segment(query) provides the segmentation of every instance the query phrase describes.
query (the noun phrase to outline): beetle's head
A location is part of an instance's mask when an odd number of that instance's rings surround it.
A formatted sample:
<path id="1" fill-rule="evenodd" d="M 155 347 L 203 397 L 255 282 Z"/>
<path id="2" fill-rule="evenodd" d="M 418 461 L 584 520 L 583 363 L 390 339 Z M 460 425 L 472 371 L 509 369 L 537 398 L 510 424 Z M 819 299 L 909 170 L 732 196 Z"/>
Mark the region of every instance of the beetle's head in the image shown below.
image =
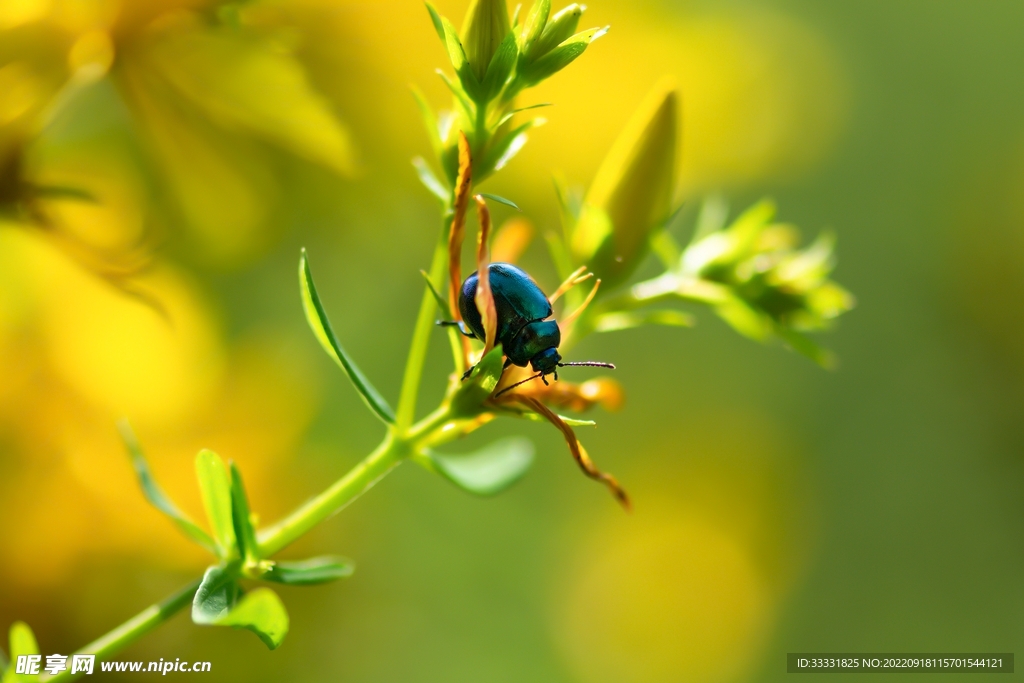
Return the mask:
<path id="1" fill-rule="evenodd" d="M 556 372 L 558 365 L 561 361 L 560 355 L 555 347 L 551 347 L 542 351 L 531 358 L 531 364 L 534 370 L 544 374 L 548 374 Z"/>

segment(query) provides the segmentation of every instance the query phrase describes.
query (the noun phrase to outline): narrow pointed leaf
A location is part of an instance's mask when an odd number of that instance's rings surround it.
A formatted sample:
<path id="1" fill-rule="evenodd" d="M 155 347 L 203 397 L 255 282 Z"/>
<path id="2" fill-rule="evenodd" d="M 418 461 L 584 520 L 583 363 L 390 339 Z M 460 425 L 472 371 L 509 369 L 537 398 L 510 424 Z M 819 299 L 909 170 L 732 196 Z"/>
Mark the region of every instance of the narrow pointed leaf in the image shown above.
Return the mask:
<path id="1" fill-rule="evenodd" d="M 690 241 L 690 245 L 700 241 L 709 235 L 720 230 L 725 226 L 728 215 L 728 203 L 719 195 L 713 195 L 706 198 L 702 204 L 697 219 L 693 235 Z"/>
<path id="2" fill-rule="evenodd" d="M 466 94 L 473 100 L 479 99 L 481 88 L 480 82 L 472 68 L 463 45 L 454 27 L 448 19 L 441 15 L 440 19 L 444 35 L 444 43 L 451 63 Z"/>
<path id="3" fill-rule="evenodd" d="M 776 332 L 789 348 L 806 357 L 825 369 L 834 369 L 837 364 L 837 359 L 834 353 L 827 349 L 823 348 L 806 336 L 796 331 L 785 328 L 779 328 Z"/>
<path id="4" fill-rule="evenodd" d="M 436 176 L 422 157 L 415 157 L 412 162 L 421 183 L 437 198 L 446 206 L 451 198 L 451 191 Z"/>
<path id="5" fill-rule="evenodd" d="M 322 556 L 300 561 L 286 561 L 276 562 L 262 578 L 266 580 L 289 585 L 312 585 L 350 577 L 354 571 L 354 563 L 347 558 L 339 556 Z"/>
<path id="6" fill-rule="evenodd" d="M 437 70 L 436 72 L 455 97 L 457 102 L 462 110 L 462 114 L 469 120 L 473 119 L 474 106 L 472 101 L 467 93 L 459 83 L 451 80 L 449 76 L 441 70 Z"/>
<path id="7" fill-rule="evenodd" d="M 674 310 L 653 310 L 638 312 L 616 312 L 599 315 L 594 324 L 595 331 L 600 332 L 618 331 L 648 325 L 657 325 L 681 327 L 691 327 L 696 323 L 693 316 L 683 312 Z"/>
<path id="8" fill-rule="evenodd" d="M 444 42 L 445 40 L 445 33 L 441 16 L 430 2 L 425 3 L 434 27 L 440 39 Z"/>
<path id="9" fill-rule="evenodd" d="M 506 489 L 521 478 L 532 464 L 534 456 L 534 447 L 531 441 L 522 437 L 509 437 L 495 442 L 474 453 L 465 455 L 445 455 L 431 452 L 427 454 L 435 469 L 446 478 L 460 488 L 476 495 L 487 496 L 496 494 Z"/>
<path id="10" fill-rule="evenodd" d="M 248 562 L 253 562 L 259 559 L 258 548 L 255 531 L 252 524 L 249 504 L 240 472 L 232 461 L 229 465 L 231 481 L 232 517 L 235 535 L 237 539 L 241 557 Z"/>
<path id="11" fill-rule="evenodd" d="M 394 412 L 390 406 L 347 355 L 336 338 L 322 305 L 314 284 L 305 249 L 300 258 L 299 273 L 303 304 L 307 319 L 315 335 L 322 346 L 346 373 L 365 402 L 375 414 L 386 423 L 391 424 L 395 422 Z"/>
<path id="12" fill-rule="evenodd" d="M 247 629 L 255 633 L 271 651 L 279 646 L 288 632 L 290 623 L 288 614 L 279 596 L 267 587 L 260 587 L 244 595 L 231 610 L 211 623 L 221 626 L 230 626 Z"/>
<path id="13" fill-rule="evenodd" d="M 204 507 L 216 542 L 219 558 L 229 558 L 235 556 L 237 548 L 233 519 L 231 484 L 229 476 L 224 463 L 218 455 L 211 451 L 204 449 L 196 456 L 196 472 Z"/>
<path id="14" fill-rule="evenodd" d="M 682 250 L 672 235 L 666 230 L 660 230 L 651 235 L 649 242 L 652 250 L 664 267 L 669 270 L 675 270 L 679 264 L 680 259 L 682 254 Z"/>
<path id="15" fill-rule="evenodd" d="M 608 31 L 608 27 L 590 29 L 580 32 L 566 40 L 550 51 L 529 64 L 522 65 L 519 76 L 526 83 L 535 84 L 548 78 L 563 69 L 582 54 L 592 42 L 602 36 Z"/>
<path id="16" fill-rule="evenodd" d="M 759 341 L 765 341 L 771 336 L 772 326 L 770 318 L 752 307 L 742 299 L 730 292 L 725 301 L 715 306 L 715 313 L 728 323 L 735 330 L 746 337 Z"/>
<path id="17" fill-rule="evenodd" d="M 597 425 L 596 421 L 571 418 L 561 415 L 557 415 L 564 423 L 572 427 L 588 427 Z M 527 412 L 518 413 L 518 416 L 531 421 L 542 422 L 548 422 L 544 417 L 536 413 L 527 411 Z"/>
<path id="18" fill-rule="evenodd" d="M 422 120 L 428 136 L 435 158 L 440 158 L 443 152 L 443 136 L 441 127 L 425 96 L 417 87 L 411 88 L 414 97 L 420 110 Z"/>
<path id="19" fill-rule="evenodd" d="M 428 288 L 435 300 L 444 319 L 449 320 L 452 318 L 447 300 L 439 293 L 430 279 L 429 273 L 422 269 L 419 271 L 424 278 Z"/>
<path id="20" fill-rule="evenodd" d="M 545 124 L 547 120 L 541 117 L 537 117 L 520 125 L 508 133 L 486 152 L 477 172 L 477 182 L 494 171 L 502 168 L 520 151 L 527 141 L 526 132 L 532 128 Z"/>
<path id="21" fill-rule="evenodd" d="M 146 499 L 155 507 L 168 516 L 185 535 L 212 553 L 217 553 L 217 546 L 213 539 L 170 500 L 155 481 L 136 437 L 127 420 L 121 420 L 118 424 L 122 439 L 130 456 L 141 488 Z"/>
<path id="22" fill-rule="evenodd" d="M 520 212 L 523 211 L 517 204 L 510 200 L 501 196 L 487 193 L 480 193 L 481 196 L 494 201 L 505 205 L 513 208 Z"/>
<path id="23" fill-rule="evenodd" d="M 538 103 L 540 104 L 531 105 L 516 109 L 504 115 L 494 127 L 495 130 L 500 129 L 504 124 L 510 120 L 517 114 L 528 110 L 553 106 L 553 103 Z"/>

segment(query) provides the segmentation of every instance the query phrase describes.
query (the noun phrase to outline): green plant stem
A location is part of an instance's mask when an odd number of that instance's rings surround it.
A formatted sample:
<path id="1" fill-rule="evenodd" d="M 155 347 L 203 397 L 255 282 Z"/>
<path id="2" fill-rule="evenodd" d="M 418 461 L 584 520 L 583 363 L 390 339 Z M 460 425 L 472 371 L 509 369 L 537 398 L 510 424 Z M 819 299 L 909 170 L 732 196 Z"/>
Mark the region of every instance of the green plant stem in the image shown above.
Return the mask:
<path id="1" fill-rule="evenodd" d="M 96 640 L 78 650 L 75 654 L 95 654 L 98 661 L 104 659 L 113 653 L 130 644 L 169 619 L 180 610 L 191 604 L 194 595 L 202 579 L 197 579 L 164 600 L 148 607 L 135 616 Z M 58 682 L 71 681 L 80 677 L 83 673 L 70 674 L 71 657 L 67 669 L 56 676 L 50 677 L 43 676 L 40 680 Z"/>
<path id="2" fill-rule="evenodd" d="M 320 494 L 309 500 L 284 519 L 259 534 L 258 538 L 259 552 L 262 557 L 270 557 L 296 540 L 322 521 L 337 513 L 353 500 L 371 487 L 399 463 L 406 450 L 406 444 L 389 433 L 382 443 L 369 455 L 345 475 Z"/>
<path id="3" fill-rule="evenodd" d="M 407 360 L 396 416 L 396 427 L 400 433 L 408 429 L 413 423 L 420 384 L 431 332 L 435 322 L 434 317 L 436 303 L 430 290 L 425 287 Z M 431 281 L 436 286 L 443 276 L 447 258 L 447 226 L 451 218 L 451 213 L 446 211 L 442 219 L 442 229 L 435 248 L 429 275 Z"/>

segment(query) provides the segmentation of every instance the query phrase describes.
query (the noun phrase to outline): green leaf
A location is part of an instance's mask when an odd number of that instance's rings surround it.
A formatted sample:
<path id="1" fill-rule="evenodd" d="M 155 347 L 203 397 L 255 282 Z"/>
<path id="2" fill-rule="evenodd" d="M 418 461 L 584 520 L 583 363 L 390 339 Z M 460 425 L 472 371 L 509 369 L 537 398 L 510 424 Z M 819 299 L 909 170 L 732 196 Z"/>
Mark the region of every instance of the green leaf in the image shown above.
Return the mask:
<path id="1" fill-rule="evenodd" d="M 387 424 L 394 424 L 396 415 L 390 406 L 347 355 L 336 338 L 319 298 L 311 273 L 305 249 L 303 249 L 300 257 L 299 272 L 303 304 L 308 322 L 321 345 L 346 373 L 365 402 L 375 414 Z"/>
<path id="2" fill-rule="evenodd" d="M 695 244 L 709 235 L 720 230 L 725 226 L 728 216 L 728 203 L 719 195 L 713 195 L 706 198 L 702 204 L 696 222 L 694 232 L 689 244 Z"/>
<path id="3" fill-rule="evenodd" d="M 451 318 L 451 314 L 448 302 L 438 291 L 431 280 L 429 275 L 425 270 L 421 269 L 419 272 L 423 276 L 430 291 L 435 300 L 444 319 L 449 321 Z"/>
<path id="4" fill-rule="evenodd" d="M 321 556 L 299 561 L 283 561 L 274 563 L 270 569 L 262 578 L 266 580 L 289 585 L 312 585 L 350 577 L 354 571 L 354 563 L 349 559 L 339 556 Z"/>
<path id="5" fill-rule="evenodd" d="M 421 183 L 437 198 L 441 201 L 443 205 L 447 206 L 451 197 L 451 191 L 436 176 L 422 157 L 415 157 L 412 162 Z"/>
<path id="6" fill-rule="evenodd" d="M 469 120 L 473 120 L 474 116 L 475 106 L 466 91 L 461 84 L 453 81 L 447 74 L 440 70 L 435 71 L 454 96 L 462 110 L 462 114 Z"/>
<path id="7" fill-rule="evenodd" d="M 463 381 L 461 385 L 452 398 L 452 414 L 457 417 L 478 415 L 482 411 L 483 403 L 489 398 L 499 381 L 503 371 L 503 354 L 500 344 L 487 354 L 473 369 L 469 377 Z"/>
<path id="8" fill-rule="evenodd" d="M 837 359 L 834 353 L 821 347 L 808 337 L 796 331 L 780 327 L 776 332 L 789 348 L 808 358 L 823 368 L 830 370 L 835 368 L 837 364 Z"/>
<path id="9" fill-rule="evenodd" d="M 427 2 L 425 4 L 429 13 L 436 32 L 439 38 L 444 42 L 445 40 L 445 33 L 441 16 L 436 10 L 431 3 Z"/>
<path id="10" fill-rule="evenodd" d="M 747 337 L 759 341 L 765 341 L 770 337 L 772 330 L 772 324 L 770 318 L 752 307 L 737 295 L 731 293 L 724 302 L 717 304 L 714 308 L 716 314 L 728 323 L 734 330 Z"/>
<path id="11" fill-rule="evenodd" d="M 192 617 L 194 623 L 204 625 L 230 626 L 252 630 L 271 650 L 280 645 L 289 628 L 288 615 L 279 597 L 269 588 L 258 588 L 244 595 L 231 570 L 223 565 L 208 568 L 193 600 Z"/>
<path id="12" fill-rule="evenodd" d="M 290 624 L 288 614 L 279 596 L 269 588 L 261 587 L 248 593 L 225 615 L 216 620 L 215 625 L 243 628 L 254 632 L 271 651 L 279 646 L 288 632 Z"/>
<path id="13" fill-rule="evenodd" d="M 518 48 L 514 32 L 510 31 L 503 39 L 490 61 L 482 85 L 483 102 L 488 102 L 499 94 L 505 85 L 515 65 L 518 54 Z"/>
<path id="14" fill-rule="evenodd" d="M 512 201 L 506 198 L 502 197 L 498 195 L 487 193 L 480 193 L 481 196 L 491 200 L 505 205 L 513 208 L 520 212 L 522 211 L 518 205 Z"/>
<path id="15" fill-rule="evenodd" d="M 422 121 L 426 130 L 432 149 L 436 158 L 440 158 L 443 153 L 443 147 L 442 132 L 437 119 L 426 98 L 418 88 L 412 86 L 411 90 L 420 110 Z"/>
<path id="16" fill-rule="evenodd" d="M 230 479 L 224 463 L 218 455 L 210 450 L 204 449 L 196 457 L 196 471 L 204 507 L 217 545 L 219 557 L 227 559 L 234 556 L 237 549 L 233 520 L 233 510 Z"/>
<path id="17" fill-rule="evenodd" d="M 601 28 L 593 28 L 576 34 L 563 42 L 553 49 L 529 64 L 521 65 L 519 76 L 523 81 L 529 84 L 536 84 L 548 78 L 564 68 L 582 54 L 591 43 L 607 33 L 609 26 Z"/>
<path id="18" fill-rule="evenodd" d="M 147 65 L 210 118 L 229 128 L 248 130 L 298 155 L 347 175 L 356 172 L 355 150 L 349 132 L 335 114 L 326 98 L 314 89 L 300 61 L 292 54 L 277 48 L 272 42 L 242 31 L 209 29 L 198 25 L 195 29 L 157 32 L 154 39 L 147 42 L 144 58 Z"/>
<path id="19" fill-rule="evenodd" d="M 12 662 L 16 662 L 19 655 L 37 655 L 41 654 L 35 637 L 30 627 L 22 621 L 17 621 L 11 625 L 9 633 L 9 642 Z M 2 683 L 27 683 L 37 681 L 38 677 L 34 675 L 17 674 L 14 666 L 10 666 L 3 673 Z"/>
<path id="20" fill-rule="evenodd" d="M 455 456 L 429 452 L 425 453 L 435 469 L 446 478 L 457 486 L 468 492 L 483 496 L 494 495 L 506 489 L 521 478 L 532 464 L 534 455 L 534 447 L 531 441 L 523 437 L 510 437 L 495 442 L 471 454 Z"/>
<path id="21" fill-rule="evenodd" d="M 491 173 L 502 168 L 520 151 L 527 141 L 526 132 L 530 129 L 545 124 L 547 120 L 541 117 L 537 117 L 520 125 L 508 133 L 485 153 L 482 162 L 479 166 L 478 182 Z"/>
<path id="22" fill-rule="evenodd" d="M 194 623 L 204 625 L 215 624 L 235 606 L 242 595 L 242 591 L 235 578 L 234 574 L 228 567 L 218 565 L 207 568 L 202 581 L 193 599 L 192 612 L 192 619 Z"/>
<path id="23" fill-rule="evenodd" d="M 450 62 L 456 73 L 464 91 L 473 100 L 480 100 L 481 85 L 477 77 L 474 73 L 463 46 L 454 27 L 449 20 L 442 16 L 441 21 L 444 33 L 444 40 Z"/>
<path id="24" fill-rule="evenodd" d="M 539 108 L 554 106 L 553 103 L 540 103 L 523 107 L 513 110 L 504 115 L 493 127 L 494 130 L 498 130 L 506 123 L 510 120 L 517 114 L 526 111 Z"/>
<path id="25" fill-rule="evenodd" d="M 252 524 L 250 509 L 246 493 L 240 472 L 235 464 L 229 463 L 231 482 L 232 519 L 235 536 L 237 538 L 241 556 L 248 563 L 259 561 L 258 548 L 255 531 Z"/>
<path id="26" fill-rule="evenodd" d="M 137 439 L 127 420 L 123 419 L 117 423 L 120 434 L 130 456 L 141 488 L 146 499 L 156 508 L 171 518 L 181 531 L 187 536 L 212 553 L 218 554 L 217 545 L 210 536 L 184 513 L 166 496 L 153 477 Z"/>
<path id="27" fill-rule="evenodd" d="M 668 230 L 663 229 L 655 232 L 650 236 L 649 242 L 652 250 L 667 270 L 675 270 L 679 264 L 682 252 L 681 248 Z"/>
<path id="28" fill-rule="evenodd" d="M 618 331 L 648 325 L 658 325 L 682 327 L 691 327 L 696 323 L 693 316 L 683 312 L 674 310 L 651 310 L 653 311 L 629 312 L 614 312 L 602 314 L 596 318 L 594 325 L 595 331 L 600 332 Z"/>
<path id="29" fill-rule="evenodd" d="M 586 420 L 567 417 L 563 415 L 557 415 L 565 424 L 574 427 L 589 427 L 598 425 L 594 420 Z M 532 411 L 516 412 L 518 417 L 532 421 L 550 424 L 546 418 Z"/>

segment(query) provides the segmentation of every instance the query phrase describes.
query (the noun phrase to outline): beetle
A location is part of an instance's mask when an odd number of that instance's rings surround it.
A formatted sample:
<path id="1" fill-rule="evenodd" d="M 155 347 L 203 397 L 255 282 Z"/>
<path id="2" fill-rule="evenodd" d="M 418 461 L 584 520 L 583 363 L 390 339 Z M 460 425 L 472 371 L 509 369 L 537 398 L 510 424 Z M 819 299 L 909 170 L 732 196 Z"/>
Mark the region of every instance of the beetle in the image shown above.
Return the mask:
<path id="1" fill-rule="evenodd" d="M 546 375 L 551 374 L 558 380 L 558 368 L 568 366 L 585 366 L 615 368 L 613 364 L 600 362 L 563 362 L 557 349 L 561 340 L 559 325 L 552 317 L 553 311 L 550 301 L 527 273 L 514 265 L 506 263 L 491 263 L 488 267 L 489 282 L 494 299 L 497 321 L 496 342 L 501 344 L 506 357 L 505 368 L 511 365 L 525 367 L 529 364 L 538 374 L 498 392 L 503 393 L 526 381 L 539 378 L 547 385 Z M 466 337 L 485 340 L 485 332 L 481 316 L 475 302 L 478 283 L 478 273 L 474 272 L 463 281 L 458 302 L 463 321 L 439 321 L 439 325 L 456 325 Z M 469 377 L 471 367 L 462 378 Z"/>

